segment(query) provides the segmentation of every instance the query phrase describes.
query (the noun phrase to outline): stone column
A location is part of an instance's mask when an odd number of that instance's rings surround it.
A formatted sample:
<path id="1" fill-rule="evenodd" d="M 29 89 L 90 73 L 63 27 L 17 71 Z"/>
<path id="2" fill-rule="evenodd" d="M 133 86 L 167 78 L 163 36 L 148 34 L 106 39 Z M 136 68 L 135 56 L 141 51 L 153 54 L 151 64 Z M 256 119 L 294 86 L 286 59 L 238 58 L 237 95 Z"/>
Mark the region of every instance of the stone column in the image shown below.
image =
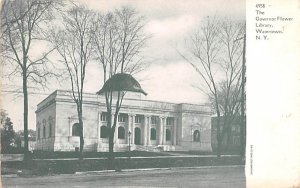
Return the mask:
<path id="1" fill-rule="evenodd" d="M 132 120 L 129 121 L 131 129 L 130 132 L 131 130 L 131 144 L 135 144 L 134 143 L 135 134 L 134 136 L 135 123 L 135 114 L 130 114 L 128 115 L 132 118 L 129 118 Z"/>
<path id="2" fill-rule="evenodd" d="M 164 137 L 163 130 L 163 117 L 159 117 L 160 121 L 159 122 L 159 145 L 162 145 L 163 143 L 163 135 Z"/>
<path id="3" fill-rule="evenodd" d="M 163 117 L 163 134 L 162 132 L 163 136 L 163 145 L 167 144 L 166 143 L 166 117 Z"/>
<path id="4" fill-rule="evenodd" d="M 102 123 L 101 116 L 102 112 L 99 112 L 98 114 L 98 118 L 97 133 L 97 146 L 96 151 L 99 151 L 99 148 L 101 144 L 101 139 L 100 141 L 101 137 L 100 139 L 101 133 L 101 129 Z"/>
<path id="5" fill-rule="evenodd" d="M 72 118 L 68 117 L 69 121 L 69 136 L 72 136 L 72 130 L 71 119 Z M 40 139 L 42 134 L 40 133 L 42 132 L 39 132 L 40 138 L 38 139 Z M 41 127 L 41 126 L 40 125 L 40 127 Z M 41 128 L 40 129 L 41 131 Z"/>
<path id="6" fill-rule="evenodd" d="M 129 130 L 131 133 L 131 126 L 130 128 L 131 122 L 130 124 L 131 118 L 132 117 L 128 115 L 127 125 L 125 127 L 125 132 L 126 130 L 125 136 L 127 145 L 129 142 L 129 134 L 128 136 Z"/>
<path id="7" fill-rule="evenodd" d="M 102 124 L 101 117 L 101 112 L 99 112 L 98 119 L 97 133 L 97 139 L 100 140 L 100 136 L 101 132 L 100 134 Z"/>
<path id="8" fill-rule="evenodd" d="M 151 116 L 145 116 L 146 121 L 148 126 L 146 127 L 148 131 L 147 132 L 147 145 L 151 145 Z"/>
<path id="9" fill-rule="evenodd" d="M 173 131 L 173 145 L 176 145 L 177 143 L 176 139 L 178 138 L 176 138 L 177 134 L 177 119 L 175 116 L 174 120 Z"/>
<path id="10" fill-rule="evenodd" d="M 96 151 L 99 151 L 99 147 L 101 144 L 100 138 L 101 134 L 101 125 L 102 127 L 101 114 L 103 112 L 99 112 L 98 117 L 97 133 L 97 146 Z"/>
<path id="11" fill-rule="evenodd" d="M 148 137 L 148 129 L 149 125 L 148 124 L 147 116 L 144 115 L 143 130 L 144 134 L 143 132 L 143 145 L 147 145 Z"/>

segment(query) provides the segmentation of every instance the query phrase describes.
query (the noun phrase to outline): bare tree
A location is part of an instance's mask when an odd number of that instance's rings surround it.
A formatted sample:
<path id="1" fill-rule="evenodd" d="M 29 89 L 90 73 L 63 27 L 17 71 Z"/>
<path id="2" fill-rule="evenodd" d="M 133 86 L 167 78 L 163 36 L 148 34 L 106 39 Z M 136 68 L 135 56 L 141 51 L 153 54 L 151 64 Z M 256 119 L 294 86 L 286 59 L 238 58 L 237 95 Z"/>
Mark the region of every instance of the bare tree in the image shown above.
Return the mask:
<path id="1" fill-rule="evenodd" d="M 245 25 L 244 23 L 226 19 L 221 22 L 220 27 L 220 35 L 221 43 L 224 47 L 224 54 L 223 58 L 222 69 L 225 74 L 224 82 L 220 84 L 220 95 L 223 100 L 220 104 L 222 112 L 223 120 L 223 128 L 221 132 L 221 141 L 223 141 L 225 134 L 229 135 L 231 127 L 233 121 L 236 117 L 241 115 L 242 85 L 242 78 L 243 48 L 243 41 L 237 39 L 243 37 L 245 32 Z M 240 138 L 241 143 L 243 138 Z M 230 138 L 230 136 L 227 137 Z"/>
<path id="2" fill-rule="evenodd" d="M 0 126 L 3 127 L 5 120 L 6 119 L 8 114 L 6 112 L 4 109 L 0 109 Z"/>
<path id="3" fill-rule="evenodd" d="M 92 37 L 94 30 L 93 24 L 94 12 L 82 6 L 78 6 L 74 5 L 74 6 L 64 13 L 62 17 L 63 19 L 63 26 L 64 27 L 53 33 L 52 41 L 57 51 L 62 58 L 61 63 L 62 61 L 67 71 L 67 74 L 71 84 L 71 94 L 74 101 L 76 103 L 79 127 L 80 139 L 80 158 L 82 158 L 84 144 L 83 133 L 83 99 L 84 83 L 86 75 L 86 68 L 92 57 L 93 48 Z"/>
<path id="4" fill-rule="evenodd" d="M 26 154 L 24 159 L 27 159 L 28 149 L 28 86 L 30 82 L 44 86 L 48 76 L 54 75 L 49 70 L 51 69 L 48 67 L 52 65 L 48 63 L 47 57 L 54 49 L 46 49 L 37 55 L 37 51 L 33 49 L 39 42 L 44 41 L 45 24 L 52 20 L 52 10 L 58 2 L 50 0 L 16 0 L 12 1 L 6 1 L 2 4 L 1 19 L 1 28 L 2 32 L 1 37 L 1 58 L 3 63 L 12 68 L 8 76 L 12 77 L 19 74 L 22 78 L 22 83 L 24 102 L 24 137 Z"/>
<path id="5" fill-rule="evenodd" d="M 193 33 L 190 38 L 190 51 L 193 57 L 189 58 L 181 54 L 182 57 L 190 63 L 201 77 L 205 84 L 208 91 L 206 91 L 212 102 L 212 105 L 217 115 L 217 156 L 221 157 L 221 146 L 224 135 L 228 129 L 231 118 L 235 115 L 239 108 L 241 79 L 242 51 L 242 42 L 235 40 L 242 36 L 245 28 L 243 23 L 226 19 L 221 19 L 217 17 L 206 17 L 204 20 L 199 30 Z M 225 120 L 222 126 L 224 128 L 221 131 L 221 124 L 220 120 L 222 115 Z"/>
<path id="6" fill-rule="evenodd" d="M 241 103 L 240 99 L 241 93 L 241 82 L 237 83 L 237 85 L 233 85 L 229 88 L 226 83 L 227 82 L 223 82 L 218 84 L 218 89 L 217 93 L 218 97 L 218 103 L 221 114 L 220 120 L 221 131 L 220 129 L 222 143 L 229 143 L 231 138 L 231 128 L 234 122 L 237 122 L 237 119 L 239 119 L 241 107 Z M 209 98 L 212 107 L 215 112 L 216 106 L 214 96 L 210 95 Z M 227 140 L 223 139 L 227 138 Z M 228 148 L 224 148 L 222 149 L 226 149 Z M 224 136 L 227 135 L 226 137 Z"/>
<path id="7" fill-rule="evenodd" d="M 112 76 L 117 73 L 125 73 L 134 74 L 142 70 L 146 65 L 143 58 L 140 55 L 143 48 L 148 37 L 143 31 L 144 26 L 143 19 L 134 9 L 127 7 L 123 7 L 112 12 L 110 12 L 104 15 L 98 15 L 97 24 L 95 24 L 97 27 L 94 37 L 96 49 L 97 60 L 101 63 L 103 71 L 103 83 Z M 119 91 L 115 93 L 111 92 L 106 92 L 105 95 L 107 111 L 107 121 L 109 136 L 109 148 L 110 158 L 113 159 L 114 135 L 119 112 L 121 108 L 122 102 L 125 92 L 123 91 Z M 116 96 L 115 100 L 112 99 Z M 114 115 L 112 120 L 112 114 Z"/>

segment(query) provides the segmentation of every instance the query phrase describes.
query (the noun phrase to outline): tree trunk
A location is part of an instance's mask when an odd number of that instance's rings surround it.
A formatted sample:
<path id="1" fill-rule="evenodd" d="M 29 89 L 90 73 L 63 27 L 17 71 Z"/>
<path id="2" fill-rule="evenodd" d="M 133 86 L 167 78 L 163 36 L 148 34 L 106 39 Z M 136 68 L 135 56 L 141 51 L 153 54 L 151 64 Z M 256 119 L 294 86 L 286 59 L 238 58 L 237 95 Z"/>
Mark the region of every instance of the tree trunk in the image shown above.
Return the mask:
<path id="1" fill-rule="evenodd" d="M 82 103 L 81 101 L 78 108 L 79 128 L 80 126 L 80 146 L 79 151 L 80 151 L 79 155 L 79 159 L 83 159 L 83 149 L 84 145 L 83 130 L 83 124 L 82 109 Z"/>
<path id="2" fill-rule="evenodd" d="M 222 143 L 221 135 L 220 120 L 221 116 L 220 118 L 220 113 L 217 109 L 217 157 L 220 158 L 221 156 L 221 143 L 222 145 L 221 141 Z"/>
<path id="3" fill-rule="evenodd" d="M 110 128 L 109 131 L 109 150 L 108 161 L 109 169 L 114 169 L 114 136 L 112 128 Z"/>
<path id="4" fill-rule="evenodd" d="M 108 110 L 107 115 L 107 126 L 109 133 L 108 131 L 109 144 L 108 161 L 108 167 L 109 169 L 113 169 L 113 165 L 114 157 L 113 153 L 114 143 L 114 137 L 112 129 L 112 117 L 111 113 L 112 115 L 111 109 L 110 111 L 108 107 L 107 112 Z"/>
<path id="5" fill-rule="evenodd" d="M 83 151 L 84 143 L 83 132 L 83 128 L 82 113 L 81 116 L 79 119 L 80 133 L 80 154 L 79 158 L 82 159 L 83 159 Z"/>
<path id="6" fill-rule="evenodd" d="M 109 155 L 110 167 L 111 169 L 115 169 L 114 160 L 114 137 L 115 129 L 118 119 L 117 120 L 118 116 L 118 114 L 117 111 L 114 115 L 114 117 L 113 122 L 111 119 L 110 125 L 111 125 L 109 137 Z"/>
<path id="7" fill-rule="evenodd" d="M 23 69 L 23 91 L 24 99 L 23 97 L 24 107 L 24 139 L 24 160 L 28 160 L 29 159 L 29 155 L 28 142 L 28 92 L 27 83 L 27 79 L 26 74 L 27 76 L 26 70 L 24 71 Z"/>
<path id="8" fill-rule="evenodd" d="M 114 136 L 112 132 L 112 128 L 110 129 L 109 140 L 109 159 L 112 160 L 113 160 L 114 156 L 113 154 L 114 150 Z"/>

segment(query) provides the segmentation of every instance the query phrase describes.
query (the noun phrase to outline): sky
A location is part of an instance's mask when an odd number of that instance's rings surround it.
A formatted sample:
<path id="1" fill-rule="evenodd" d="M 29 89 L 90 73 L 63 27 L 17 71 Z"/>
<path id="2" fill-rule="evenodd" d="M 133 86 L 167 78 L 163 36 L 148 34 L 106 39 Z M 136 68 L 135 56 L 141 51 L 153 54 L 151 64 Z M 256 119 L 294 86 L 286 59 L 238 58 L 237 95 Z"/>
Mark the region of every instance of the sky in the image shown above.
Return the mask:
<path id="1" fill-rule="evenodd" d="M 141 15 L 145 17 L 145 25 L 144 32 L 152 37 L 147 42 L 147 46 L 144 51 L 145 57 L 152 62 L 147 69 L 135 76 L 143 88 L 148 94 L 145 99 L 179 103 L 193 103 L 198 104 L 207 102 L 205 95 L 198 89 L 194 87 L 203 85 L 201 78 L 189 64 L 178 54 L 177 50 L 182 50 L 186 49 L 185 41 L 191 33 L 199 27 L 203 18 L 207 16 L 212 16 L 216 15 L 236 18 L 241 19 L 245 19 L 245 0 L 212 0 L 210 1 L 202 0 L 111 0 L 81 0 L 81 2 L 86 4 L 90 8 L 98 10 L 102 12 L 111 11 L 124 5 L 128 5 L 134 7 Z M 14 129 L 17 130 L 23 129 L 23 102 L 22 95 L 18 93 L 2 92 L 0 107 L 6 111 L 14 124 Z M 35 129 L 35 111 L 37 108 L 37 104 L 57 89 L 68 89 L 66 85 L 62 85 L 54 82 L 49 85 L 49 89 L 31 92 L 29 99 L 29 128 Z M 102 87 L 101 77 L 101 70 L 99 64 L 91 63 L 87 69 L 87 76 L 85 84 L 85 92 L 89 92 L 94 93 Z M 4 91 L 11 91 L 14 86 L 21 86 L 21 81 L 4 79 L 2 87 Z M 35 46 L 36 49 L 41 46 Z"/>

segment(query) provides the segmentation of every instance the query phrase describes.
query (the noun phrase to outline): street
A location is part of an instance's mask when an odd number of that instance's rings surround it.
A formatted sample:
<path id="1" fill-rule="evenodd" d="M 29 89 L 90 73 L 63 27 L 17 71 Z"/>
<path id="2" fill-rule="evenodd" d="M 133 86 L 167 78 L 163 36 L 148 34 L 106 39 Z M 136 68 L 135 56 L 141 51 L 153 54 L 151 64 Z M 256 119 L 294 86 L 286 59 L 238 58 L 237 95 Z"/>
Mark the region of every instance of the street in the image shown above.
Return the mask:
<path id="1" fill-rule="evenodd" d="M 93 174 L 75 174 L 34 177 L 2 177 L 3 188 L 10 187 L 64 187 L 105 187 L 109 188 L 116 187 L 169 187 L 167 188 L 175 187 L 192 188 L 197 187 L 206 188 L 241 188 L 245 187 L 246 182 L 244 174 L 244 166 L 226 166 L 222 167 L 206 167 L 190 169 L 179 168 L 168 170 L 139 171 L 125 172 L 117 172 Z"/>

